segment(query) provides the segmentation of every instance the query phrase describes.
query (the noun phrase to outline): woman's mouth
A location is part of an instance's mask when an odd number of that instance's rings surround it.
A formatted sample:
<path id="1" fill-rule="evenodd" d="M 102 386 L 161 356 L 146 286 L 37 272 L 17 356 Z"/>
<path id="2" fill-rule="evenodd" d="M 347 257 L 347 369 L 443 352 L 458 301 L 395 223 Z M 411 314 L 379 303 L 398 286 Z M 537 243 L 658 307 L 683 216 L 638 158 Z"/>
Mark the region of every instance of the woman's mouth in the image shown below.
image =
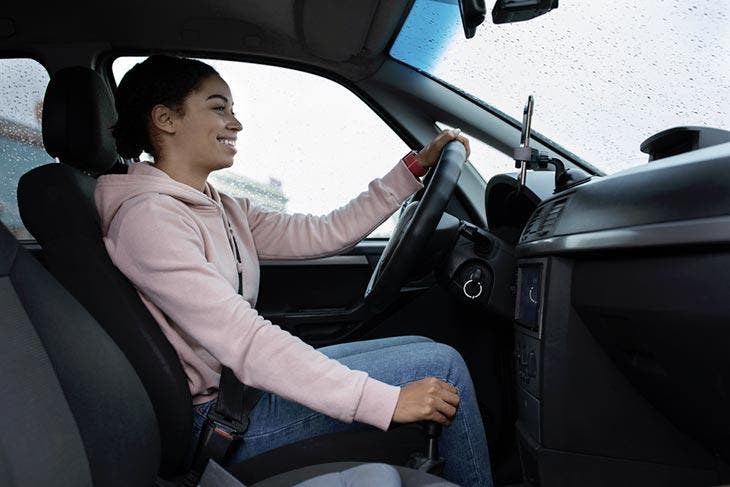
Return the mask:
<path id="1" fill-rule="evenodd" d="M 219 143 L 221 143 L 231 149 L 235 151 L 235 149 L 236 139 L 234 138 L 218 137 L 217 139 Z"/>

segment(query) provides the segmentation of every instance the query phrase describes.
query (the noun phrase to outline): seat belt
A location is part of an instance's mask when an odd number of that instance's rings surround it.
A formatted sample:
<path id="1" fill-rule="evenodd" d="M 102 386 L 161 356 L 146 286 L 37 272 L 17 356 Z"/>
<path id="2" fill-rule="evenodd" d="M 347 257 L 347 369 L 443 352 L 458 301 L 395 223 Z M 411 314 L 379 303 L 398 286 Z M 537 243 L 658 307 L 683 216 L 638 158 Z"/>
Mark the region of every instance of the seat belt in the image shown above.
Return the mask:
<path id="1" fill-rule="evenodd" d="M 200 437 L 199 444 L 192 469 L 198 476 L 204 471 L 209 458 L 224 466 L 226 465 L 228 458 L 242 440 L 243 436 L 249 425 L 249 415 L 262 396 L 263 391 L 246 386 L 240 382 L 229 368 L 225 367 L 222 370 L 216 407 L 209 412 Z"/>
<path id="2" fill-rule="evenodd" d="M 202 430 L 192 467 L 185 479 L 184 485 L 196 485 L 207 465 L 208 460 L 212 459 L 219 464 L 225 466 L 229 455 L 242 440 L 243 436 L 249 425 L 249 415 L 262 396 L 264 391 L 243 385 L 230 368 L 222 367 L 216 407 L 208 412 L 207 419 Z M 242 282 L 241 259 L 239 250 L 229 222 L 226 220 L 233 239 L 233 247 L 238 267 L 238 294 L 242 295 Z"/>

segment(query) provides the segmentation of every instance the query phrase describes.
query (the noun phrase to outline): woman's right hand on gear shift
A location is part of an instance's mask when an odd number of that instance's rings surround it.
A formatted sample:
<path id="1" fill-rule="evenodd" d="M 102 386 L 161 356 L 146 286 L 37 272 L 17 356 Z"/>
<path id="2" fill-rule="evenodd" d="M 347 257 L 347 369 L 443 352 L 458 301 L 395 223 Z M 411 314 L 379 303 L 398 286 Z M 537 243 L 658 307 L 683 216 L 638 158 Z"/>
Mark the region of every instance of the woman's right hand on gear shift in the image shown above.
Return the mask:
<path id="1" fill-rule="evenodd" d="M 410 383 L 402 387 L 400 393 L 393 417 L 393 422 L 400 423 L 408 423 L 420 421 L 434 421 L 440 424 L 448 426 L 456 413 L 459 402 L 458 390 L 452 385 L 433 377 L 429 377 L 418 381 Z"/>

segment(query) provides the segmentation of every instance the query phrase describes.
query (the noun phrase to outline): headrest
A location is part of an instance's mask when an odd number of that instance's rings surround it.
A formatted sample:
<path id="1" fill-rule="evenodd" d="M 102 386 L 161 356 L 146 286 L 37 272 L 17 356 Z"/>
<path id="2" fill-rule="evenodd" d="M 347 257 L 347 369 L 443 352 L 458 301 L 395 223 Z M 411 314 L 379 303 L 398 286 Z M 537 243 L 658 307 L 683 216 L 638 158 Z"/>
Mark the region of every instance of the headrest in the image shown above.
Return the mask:
<path id="1" fill-rule="evenodd" d="M 58 157 L 61 162 L 93 175 L 101 174 L 113 166 L 117 159 L 116 145 L 111 130 L 116 120 L 116 113 L 110 91 L 97 73 L 89 68 L 81 67 L 68 67 L 60 70 L 53 75 L 47 88 L 44 100 L 42 123 L 43 141 L 47 152 L 53 157 Z"/>

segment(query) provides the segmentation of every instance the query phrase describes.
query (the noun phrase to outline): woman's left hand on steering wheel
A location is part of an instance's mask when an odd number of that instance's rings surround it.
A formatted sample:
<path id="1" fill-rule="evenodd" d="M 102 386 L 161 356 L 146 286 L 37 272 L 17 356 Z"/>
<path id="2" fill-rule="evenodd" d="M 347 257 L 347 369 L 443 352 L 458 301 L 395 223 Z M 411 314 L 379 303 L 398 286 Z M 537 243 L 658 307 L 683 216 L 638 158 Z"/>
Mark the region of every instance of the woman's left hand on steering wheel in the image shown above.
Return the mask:
<path id="1" fill-rule="evenodd" d="M 441 155 L 442 150 L 447 143 L 454 140 L 458 140 L 463 143 L 466 149 L 466 157 L 468 158 L 470 151 L 469 140 L 461 133 L 460 129 L 456 128 L 443 131 L 434 137 L 434 139 L 430 142 L 417 153 L 416 158 L 419 164 L 425 169 L 429 168 L 436 165 Z"/>

